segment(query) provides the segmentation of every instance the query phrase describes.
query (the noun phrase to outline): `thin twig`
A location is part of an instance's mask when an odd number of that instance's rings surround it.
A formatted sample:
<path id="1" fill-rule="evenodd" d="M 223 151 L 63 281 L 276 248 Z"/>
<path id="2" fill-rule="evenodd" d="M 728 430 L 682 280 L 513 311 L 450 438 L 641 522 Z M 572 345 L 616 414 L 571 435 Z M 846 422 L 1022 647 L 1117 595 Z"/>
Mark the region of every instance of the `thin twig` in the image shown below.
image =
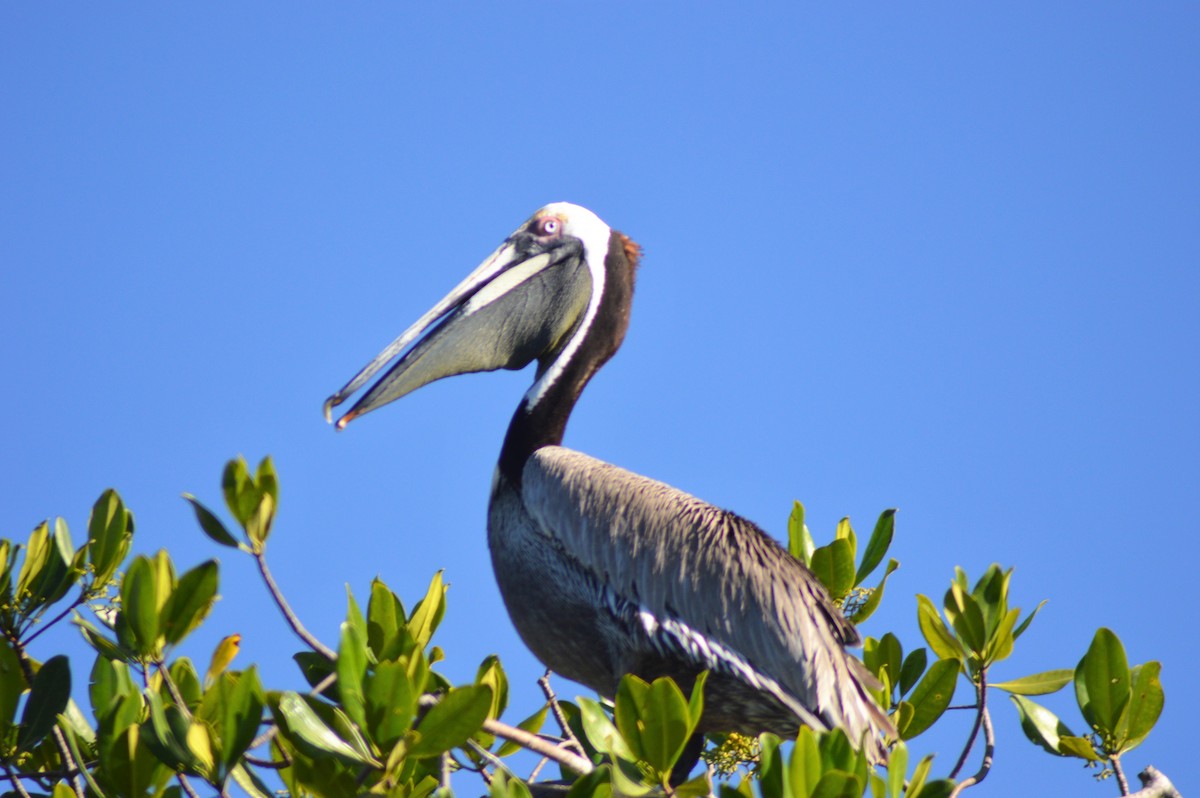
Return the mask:
<path id="1" fill-rule="evenodd" d="M 446 790 L 450 790 L 451 765 L 450 760 L 450 756 L 448 752 L 444 752 L 441 756 L 441 787 Z"/>
<path id="2" fill-rule="evenodd" d="M 1129 791 L 1128 783 L 1120 764 L 1119 755 L 1114 754 L 1109 760 L 1115 774 L 1122 796 L 1129 796 Z"/>
<path id="3" fill-rule="evenodd" d="M 979 677 L 979 682 L 976 687 L 978 712 L 971 732 L 961 755 L 949 775 L 949 779 L 955 779 L 964 766 L 980 730 L 986 710 L 986 693 L 987 687 L 986 678 L 986 666 L 980 668 Z"/>
<path id="4" fill-rule="evenodd" d="M 278 762 L 257 757 L 252 756 L 244 753 L 243 758 L 247 763 L 263 769 L 279 770 L 286 769 L 291 763 L 290 761 Z"/>
<path id="5" fill-rule="evenodd" d="M 993 763 L 995 746 L 994 733 L 989 714 L 985 708 L 982 715 L 982 723 L 985 741 L 985 752 L 980 768 L 976 773 L 958 784 L 951 793 L 950 798 L 955 798 L 968 787 L 978 784 L 984 780 L 990 771 Z"/>
<path id="6" fill-rule="evenodd" d="M 582 756 L 586 756 L 586 751 L 570 727 L 558 701 L 557 697 L 550 684 L 551 671 L 547 669 L 545 673 L 538 681 L 546 697 L 550 707 L 559 725 L 565 740 Z"/>
<path id="7" fill-rule="evenodd" d="M 169 673 L 164 661 L 161 660 L 155 663 L 160 675 L 167 686 L 168 690 L 177 707 L 190 721 L 192 714 L 178 687 L 174 682 Z"/>
<path id="8" fill-rule="evenodd" d="M 86 592 L 80 594 L 80 597 L 76 601 L 72 603 L 52 619 L 46 622 L 36 631 L 24 638 L 24 645 L 28 646 L 38 637 L 63 619 L 70 613 L 87 601 Z"/>
<path id="9" fill-rule="evenodd" d="M 526 781 L 531 784 L 536 781 L 537 776 L 539 775 L 543 767 L 550 761 L 549 757 L 543 757 L 535 767 Z"/>
<path id="10" fill-rule="evenodd" d="M 24 798 L 31 798 L 30 794 L 28 793 L 15 772 L 12 767 L 6 764 L 4 767 L 10 781 L 13 785 L 15 790 Z"/>
<path id="11" fill-rule="evenodd" d="M 302 641 L 315 651 L 332 661 L 336 659 L 336 653 L 307 631 L 299 619 L 291 609 L 271 574 L 263 552 L 256 552 L 254 556 L 268 589 L 292 630 L 300 637 Z"/>
<path id="12" fill-rule="evenodd" d="M 179 773 L 177 776 L 177 780 L 184 792 L 185 792 L 192 798 L 200 798 L 199 794 L 195 790 L 190 783 L 190 781 L 185 774 Z"/>

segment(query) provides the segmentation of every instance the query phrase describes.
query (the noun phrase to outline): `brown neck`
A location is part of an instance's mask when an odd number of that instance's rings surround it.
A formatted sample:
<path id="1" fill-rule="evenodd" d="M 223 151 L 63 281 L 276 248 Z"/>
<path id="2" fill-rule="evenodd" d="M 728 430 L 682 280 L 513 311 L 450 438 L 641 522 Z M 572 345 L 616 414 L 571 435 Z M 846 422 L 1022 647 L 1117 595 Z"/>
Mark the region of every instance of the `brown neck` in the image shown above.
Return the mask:
<path id="1" fill-rule="evenodd" d="M 570 414 L 587 383 L 618 349 L 628 328 L 638 250 L 631 241 L 619 233 L 613 232 L 604 263 L 605 273 L 600 305 L 588 328 L 583 331 L 583 338 L 557 377 L 530 407 L 528 397 L 522 400 L 510 423 L 501 452 L 499 467 L 506 480 L 515 487 L 520 487 L 522 470 L 527 459 L 540 447 L 561 444 Z M 561 347 L 539 363 L 539 374 L 547 370 L 562 353 Z"/>

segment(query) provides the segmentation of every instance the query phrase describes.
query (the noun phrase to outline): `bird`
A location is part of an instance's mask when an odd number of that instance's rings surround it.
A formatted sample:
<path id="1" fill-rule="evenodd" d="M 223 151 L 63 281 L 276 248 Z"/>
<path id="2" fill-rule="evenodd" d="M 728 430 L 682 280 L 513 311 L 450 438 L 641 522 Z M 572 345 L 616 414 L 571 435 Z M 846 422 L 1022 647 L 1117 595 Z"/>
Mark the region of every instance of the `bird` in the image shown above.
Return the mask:
<path id="1" fill-rule="evenodd" d="M 586 384 L 620 347 L 627 331 L 641 247 L 582 206 L 560 201 L 541 207 L 461 282 L 324 403 L 326 418 L 391 363 L 390 367 L 335 424 L 338 428 L 433 381 L 456 375 L 537 365 L 533 383 L 521 399 L 506 432 L 492 482 L 486 535 L 495 577 L 513 625 L 529 650 L 551 670 L 612 699 L 623 675 L 632 673 L 647 680 L 670 675 L 686 691 L 705 670 L 704 708 L 697 732 L 796 735 L 803 724 L 819 731 L 839 728 L 875 762 L 884 762 L 893 723 L 869 693 L 880 683 L 847 649 L 862 641 L 812 572 L 754 523 L 675 488 L 562 446 L 567 421 Z"/>
<path id="2" fill-rule="evenodd" d="M 205 687 L 212 685 L 232 662 L 239 652 L 242 635 L 238 632 L 223 638 L 214 649 L 205 678 Z"/>

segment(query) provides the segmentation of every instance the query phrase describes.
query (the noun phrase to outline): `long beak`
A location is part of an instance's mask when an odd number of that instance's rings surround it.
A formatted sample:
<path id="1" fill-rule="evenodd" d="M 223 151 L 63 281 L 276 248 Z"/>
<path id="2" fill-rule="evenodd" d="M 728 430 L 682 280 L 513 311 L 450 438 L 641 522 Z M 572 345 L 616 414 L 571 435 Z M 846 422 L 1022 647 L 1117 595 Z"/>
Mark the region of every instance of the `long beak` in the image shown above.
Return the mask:
<path id="1" fill-rule="evenodd" d="M 590 290 L 590 282 L 577 249 L 569 246 L 538 254 L 526 254 L 510 238 L 457 286 L 324 403 L 325 420 L 332 421 L 332 409 L 345 401 L 395 359 L 387 373 L 335 424 L 339 431 L 355 418 L 443 377 L 502 368 L 519 369 L 544 354 L 546 347 L 557 341 L 576 317 Z"/>
<path id="2" fill-rule="evenodd" d="M 481 288 L 512 264 L 516 256 L 516 250 L 511 242 L 506 241 L 464 280 L 390 344 L 374 359 L 361 370 L 344 386 L 324 402 L 324 414 L 327 422 L 332 422 L 332 409 L 341 404 L 364 385 L 386 365 L 442 318 L 463 305 Z M 365 401 L 377 392 L 386 380 L 379 384 L 351 411 L 337 421 L 337 429 L 343 429 L 353 418 L 400 396 L 377 396 L 371 406 L 363 407 Z"/>

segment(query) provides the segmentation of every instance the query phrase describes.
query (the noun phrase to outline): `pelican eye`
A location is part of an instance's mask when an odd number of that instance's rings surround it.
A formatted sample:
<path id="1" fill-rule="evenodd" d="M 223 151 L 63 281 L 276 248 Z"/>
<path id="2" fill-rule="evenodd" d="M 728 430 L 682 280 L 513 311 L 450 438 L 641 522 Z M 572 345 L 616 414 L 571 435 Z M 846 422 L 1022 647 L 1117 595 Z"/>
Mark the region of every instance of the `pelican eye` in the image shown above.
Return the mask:
<path id="1" fill-rule="evenodd" d="M 553 216 L 546 216 L 537 220 L 534 225 L 534 230 L 537 235 L 544 237 L 553 237 L 558 235 L 562 232 L 563 223 L 560 218 Z"/>

